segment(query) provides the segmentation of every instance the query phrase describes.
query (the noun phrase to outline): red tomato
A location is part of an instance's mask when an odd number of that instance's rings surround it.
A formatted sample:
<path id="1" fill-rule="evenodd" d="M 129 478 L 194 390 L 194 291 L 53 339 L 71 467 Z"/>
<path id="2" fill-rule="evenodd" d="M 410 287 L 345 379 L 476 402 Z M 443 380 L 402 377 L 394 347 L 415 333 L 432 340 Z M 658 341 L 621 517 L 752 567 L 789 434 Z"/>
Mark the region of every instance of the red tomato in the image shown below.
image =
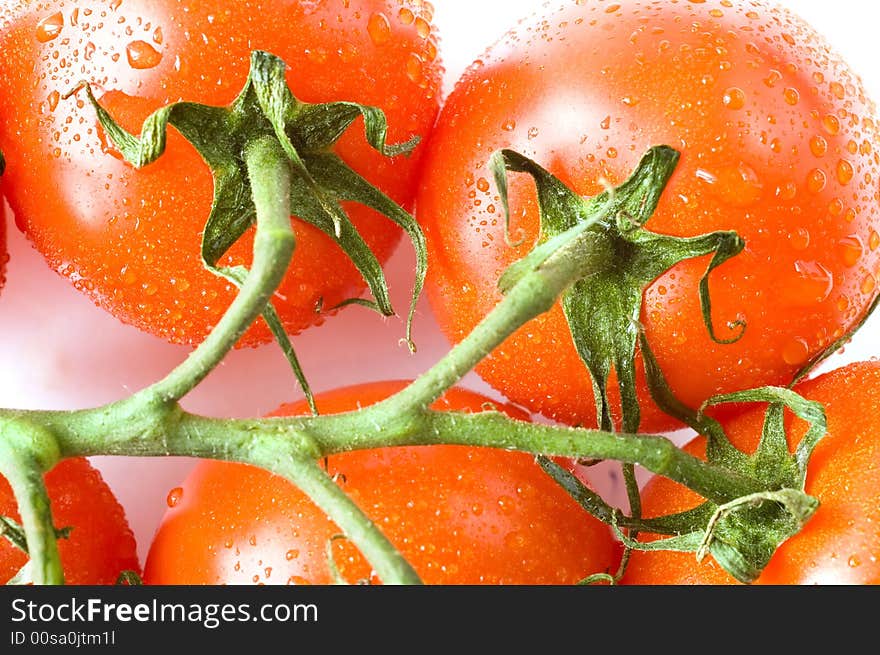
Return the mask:
<path id="1" fill-rule="evenodd" d="M 0 290 L 4 286 L 6 278 L 6 266 L 9 259 L 6 242 L 6 228 L 5 205 L 1 194 L 0 196 Z"/>
<path id="2" fill-rule="evenodd" d="M 0 104 L 7 119 L 0 124 L 0 147 L 7 156 L 7 195 L 19 225 L 56 270 L 122 320 L 174 342 L 197 344 L 217 321 L 235 294 L 229 284 L 203 269 L 199 241 L 212 204 L 213 179 L 197 152 L 176 133 L 170 134 L 166 155 L 138 172 L 106 146 L 94 112 L 81 95 L 66 101 L 60 98 L 84 79 L 94 84 L 99 100 L 127 130 L 137 133 L 149 112 L 179 99 L 216 106 L 230 104 L 245 85 L 251 50 L 262 49 L 277 55 L 289 65 L 288 81 L 296 97 L 307 102 L 350 100 L 383 108 L 389 122 L 389 143 L 404 142 L 415 134 L 425 139 L 437 113 L 440 69 L 430 7 L 420 1 L 358 0 L 340 2 L 293 0 L 126 0 L 120 3 L 101 0 L 30 2 L 15 0 L 0 10 L 0 46 L 6 55 L 0 78 Z M 295 220 L 297 251 L 290 269 L 274 300 L 286 328 L 292 333 L 321 321 L 315 305 L 330 308 L 362 292 L 366 284 L 336 244 L 317 230 Z M 410 205 L 421 148 L 410 157 L 384 158 L 368 146 L 361 129 L 354 125 L 337 146 L 339 156 L 401 204 Z M 402 233 L 374 211 L 351 205 L 352 220 L 380 261 L 388 258 Z M 219 263 L 250 263 L 252 240 L 247 235 Z M 243 340 L 251 344 L 268 339 L 268 330 L 260 323 Z"/>
<path id="3" fill-rule="evenodd" d="M 339 476 L 339 483 L 403 553 L 427 584 L 518 584 L 573 583 L 592 573 L 608 570 L 616 564 L 617 549 L 607 528 L 582 510 L 557 484 L 542 472 L 530 455 L 482 448 L 433 446 L 396 448 L 348 453 L 329 458 L 329 472 Z M 152 543 L 145 568 L 146 584 L 331 583 L 325 545 L 341 531 L 316 506 L 285 480 L 249 466 L 208 461 L 200 463 L 182 486 L 169 494 L 170 506 Z M 348 411 L 377 402 L 405 386 L 403 381 L 354 386 L 317 397 L 318 407 L 325 413 Z M 371 568 L 350 542 L 336 541 L 332 552 L 346 580 L 370 579 Z M 453 389 L 435 406 L 459 411 L 480 411 L 489 400 L 472 392 Z M 304 414 L 309 410 L 302 402 L 282 407 L 280 415 Z M 502 406 L 502 410 L 521 418 L 517 410 Z"/>
<path id="4" fill-rule="evenodd" d="M 783 544 L 758 580 L 758 584 L 880 584 L 880 506 L 877 501 L 880 496 L 880 439 L 880 362 L 872 361 L 848 366 L 799 385 L 796 390 L 807 398 L 825 404 L 829 431 L 819 443 L 808 466 L 806 492 L 820 500 L 820 507 L 801 532 Z M 734 580 L 709 557 L 699 566 L 692 554 L 635 552 L 623 581 L 627 584 L 736 584 Z M 643 496 L 644 516 L 657 516 L 685 510 L 700 504 L 701 499 L 685 488 L 664 478 L 656 477 L 646 485 Z M 729 437 L 737 447 L 751 453 L 758 444 L 764 417 L 762 411 L 754 410 L 727 424 Z M 792 418 L 789 433 L 789 446 L 795 446 L 806 432 L 806 423 Z M 705 440 L 700 438 L 687 445 L 688 452 L 704 456 Z"/>
<path id="5" fill-rule="evenodd" d="M 58 540 L 58 545 L 66 583 L 76 585 L 104 585 L 115 584 L 120 573 L 126 570 L 140 572 L 135 540 L 127 522 L 123 509 L 98 471 L 92 467 L 86 459 L 76 458 L 60 462 L 45 478 L 56 528 L 72 528 L 69 537 Z M 0 584 L 4 584 L 27 563 L 27 555 L 0 537 Z M 5 478 L 0 477 L 0 515 L 20 520 L 14 496 Z"/>
<path id="6" fill-rule="evenodd" d="M 742 318 L 749 324 L 744 337 L 732 346 L 713 343 L 702 320 L 697 285 L 707 266 L 708 258 L 678 264 L 645 291 L 641 323 L 675 394 L 693 407 L 715 393 L 789 382 L 803 364 L 855 325 L 876 295 L 880 266 L 880 145 L 872 105 L 856 76 L 812 28 L 785 10 L 763 3 L 588 0 L 550 9 L 519 26 L 478 60 L 459 81 L 445 105 L 432 136 L 416 206 L 429 242 L 429 296 L 444 333 L 459 342 L 500 299 L 498 275 L 533 247 L 539 226 L 533 181 L 522 174 L 514 177 L 511 193 L 513 248 L 505 244 L 502 208 L 486 163 L 493 150 L 508 146 L 536 160 L 584 196 L 603 191 L 603 181 L 622 183 L 651 145 L 666 144 L 682 150 L 681 163 L 647 228 L 658 233 L 686 236 L 733 229 L 745 239 L 746 250 L 713 273 L 710 288 L 718 337 L 730 337 L 726 323 Z M 573 345 L 559 305 L 521 329 L 477 368 L 482 377 L 516 403 L 568 423 L 595 424 L 592 386 Z M 653 431 L 674 426 L 650 401 L 642 380 L 643 430 Z"/>

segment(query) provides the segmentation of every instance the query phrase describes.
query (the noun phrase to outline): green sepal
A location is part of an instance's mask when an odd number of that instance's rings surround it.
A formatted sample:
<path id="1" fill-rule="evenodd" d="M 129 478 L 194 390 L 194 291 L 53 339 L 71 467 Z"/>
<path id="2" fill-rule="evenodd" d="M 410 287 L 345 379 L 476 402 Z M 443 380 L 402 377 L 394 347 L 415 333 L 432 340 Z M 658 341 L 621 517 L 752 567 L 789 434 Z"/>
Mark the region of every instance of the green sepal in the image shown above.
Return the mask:
<path id="1" fill-rule="evenodd" d="M 500 287 L 504 292 L 530 267 L 557 250 L 559 237 L 580 224 L 595 234 L 601 245 L 596 248 L 605 261 L 571 286 L 562 296 L 562 305 L 577 352 L 585 365 L 596 393 L 597 424 L 607 431 L 614 428 L 608 401 L 607 384 L 611 369 L 616 370 L 622 402 L 624 432 L 636 432 L 641 420 L 635 389 L 635 356 L 644 290 L 662 274 L 679 262 L 710 254 L 714 255 L 701 280 L 699 290 L 704 321 L 712 339 L 724 343 L 738 339 L 744 327 L 740 321 L 728 324 L 737 334 L 725 342 L 719 339 L 713 326 L 708 280 L 712 271 L 742 250 L 745 244 L 736 233 L 723 231 L 687 238 L 657 234 L 644 229 L 678 163 L 680 153 L 666 146 L 658 146 L 648 151 L 631 177 L 621 185 L 590 199 L 580 197 L 540 165 L 513 151 L 504 150 L 494 154 L 491 164 L 505 214 L 509 217 L 507 171 L 523 172 L 532 176 L 536 183 L 541 220 L 541 234 L 532 253 L 509 268 L 501 279 Z"/>
<path id="2" fill-rule="evenodd" d="M 645 339 L 640 344 L 645 360 L 649 388 L 657 404 L 707 437 L 707 459 L 710 464 L 721 466 L 759 481 L 766 491 L 739 498 L 720 506 L 707 502 L 690 511 L 640 522 L 648 531 L 676 536 L 654 542 L 624 542 L 628 548 L 695 552 L 699 561 L 709 552 L 719 564 L 740 582 L 753 583 L 782 543 L 799 532 L 818 507 L 818 501 L 805 493 L 807 467 L 813 451 L 828 429 L 824 407 L 818 402 L 808 400 L 788 388 L 767 387 L 717 396 L 707 401 L 699 411 L 691 410 L 678 401 L 670 390 Z M 748 454 L 735 448 L 719 423 L 703 413 L 706 408 L 725 403 L 767 403 L 760 441 L 754 453 Z M 784 421 L 786 408 L 807 423 L 807 431 L 792 452 L 788 444 Z"/>
<path id="3" fill-rule="evenodd" d="M 132 570 L 122 570 L 118 576 L 115 584 L 118 586 L 143 586 L 143 581 L 139 574 Z"/>
<path id="4" fill-rule="evenodd" d="M 358 117 L 363 117 L 367 142 L 385 156 L 407 155 L 418 142 L 417 136 L 403 144 L 387 144 L 387 123 L 382 110 L 345 101 L 313 105 L 296 100 L 286 83 L 286 66 L 279 58 L 260 50 L 251 54 L 251 70 L 243 91 L 229 107 L 211 107 L 183 101 L 160 108 L 145 120 L 139 138 L 125 131 L 97 102 L 88 83 L 77 88 L 84 88 L 105 132 L 126 160 L 138 168 L 154 162 L 165 150 L 168 125 L 175 127 L 198 151 L 211 170 L 214 180 L 214 194 L 211 212 L 206 221 L 201 254 L 207 269 L 223 276 L 216 266 L 218 261 L 255 221 L 255 211 L 243 154 L 249 141 L 274 135 L 289 158 L 294 180 L 290 193 L 295 216 L 326 233 L 343 249 L 362 275 L 376 301 L 374 307 L 384 315 L 394 314 L 381 265 L 367 246 L 340 204 L 343 199 L 358 202 L 383 214 L 404 228 L 414 243 L 417 259 L 417 279 L 407 323 L 406 341 L 412 345 L 411 326 L 417 299 L 424 280 L 427 260 L 424 238 L 414 218 L 346 165 L 330 150 Z"/>

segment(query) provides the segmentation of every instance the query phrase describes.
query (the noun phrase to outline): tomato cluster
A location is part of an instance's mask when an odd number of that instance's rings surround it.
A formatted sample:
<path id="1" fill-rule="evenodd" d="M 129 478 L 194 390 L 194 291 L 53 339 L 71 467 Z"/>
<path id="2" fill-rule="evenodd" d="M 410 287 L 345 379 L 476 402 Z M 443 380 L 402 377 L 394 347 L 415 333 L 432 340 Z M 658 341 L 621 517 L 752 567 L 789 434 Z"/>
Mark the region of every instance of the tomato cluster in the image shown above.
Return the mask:
<path id="1" fill-rule="evenodd" d="M 646 338 L 673 395 L 695 410 L 714 395 L 766 386 L 785 386 L 860 325 L 878 298 L 880 270 L 880 134 L 875 108 L 858 78 L 813 28 L 785 10 L 756 1 L 571 0 L 519 24 L 469 68 L 440 108 L 441 60 L 431 4 L 420 0 L 275 1 L 15 0 L 0 8 L 0 45 L 7 59 L 0 73 L 0 147 L 7 163 L 2 188 L 19 228 L 56 271 L 117 318 L 175 343 L 201 344 L 235 297 L 235 285 L 209 271 L 199 254 L 218 179 L 180 132 L 170 131 L 165 155 L 141 170 L 127 163 L 77 86 L 85 78 L 101 106 L 134 135 L 152 112 L 178 100 L 219 107 L 230 106 L 245 83 L 252 50 L 271 52 L 288 64 L 287 83 L 302 102 L 352 101 L 381 109 L 387 118 L 389 144 L 418 139 L 412 154 L 387 158 L 357 129 L 342 134 L 332 151 L 390 199 L 415 213 L 427 239 L 431 308 L 449 341 L 460 343 L 503 300 L 500 275 L 543 241 L 539 196 L 527 176 L 512 176 L 506 198 L 493 181 L 492 154 L 505 147 L 533 159 L 580 196 L 591 197 L 624 181 L 649 147 L 665 143 L 680 151 L 680 161 L 646 230 L 685 239 L 716 231 L 734 231 L 745 241 L 745 250 L 711 272 L 711 330 L 699 292 L 709 258 L 677 262 L 645 288 L 640 314 L 626 318 Z M 460 446 L 424 446 L 350 452 L 327 458 L 325 468 L 429 584 L 574 584 L 596 573 L 615 575 L 623 546 L 526 454 Z M 380 581 L 357 549 L 306 495 L 276 475 L 246 465 L 204 460 L 167 498 L 168 509 L 151 545 L 143 573 L 147 584 L 305 583 Z M 826 406 L 829 432 L 810 460 L 805 488 L 822 506 L 803 531 L 780 547 L 758 583 L 880 582 L 877 492 L 880 365 L 863 363 L 797 385 L 795 391 Z M 596 386 L 575 346 L 563 306 L 559 303 L 515 332 L 477 366 L 477 372 L 513 404 L 501 407 L 511 417 L 528 421 L 529 412 L 576 427 L 596 427 Z M 72 529 L 59 545 L 68 583 L 111 584 L 123 570 L 140 571 L 132 535 L 112 492 L 85 460 L 73 458 L 46 475 L 57 527 Z M 365 291 L 362 275 L 331 236 L 295 216 L 296 254 L 272 300 L 286 332 L 296 334 Z M 714 562 L 676 553 L 633 553 L 622 583 L 728 583 L 733 579 Z M 357 230 L 380 262 L 386 262 L 402 235 L 370 208 L 339 198 Z M 320 413 L 350 412 L 392 396 L 406 383 L 386 382 L 339 389 L 316 398 Z M 647 518 L 688 510 L 700 502 L 692 490 L 658 477 L 644 488 L 644 514 Z M 718 415 L 736 448 L 752 453 L 760 440 L 764 408 Z M 651 399 L 639 352 L 635 372 L 644 432 L 681 427 Z M 452 388 L 434 409 L 479 412 L 490 399 Z M 251 263 L 254 233 L 248 231 L 218 262 L 227 268 Z M 0 540 L 0 579 L 10 580 L 25 564 L 27 555 Z M 271 335 L 257 322 L 238 343 L 256 346 Z M 17 518 L 12 492 L 0 487 L 0 515 Z M 5 280 L 5 217 L 0 203 L 0 287 Z M 794 449 L 806 428 L 789 416 L 789 442 Z M 308 413 L 306 403 L 281 407 L 279 417 Z M 699 437 L 685 451 L 704 456 L 706 443 Z M 612 370 L 611 404 L 619 403 Z"/>

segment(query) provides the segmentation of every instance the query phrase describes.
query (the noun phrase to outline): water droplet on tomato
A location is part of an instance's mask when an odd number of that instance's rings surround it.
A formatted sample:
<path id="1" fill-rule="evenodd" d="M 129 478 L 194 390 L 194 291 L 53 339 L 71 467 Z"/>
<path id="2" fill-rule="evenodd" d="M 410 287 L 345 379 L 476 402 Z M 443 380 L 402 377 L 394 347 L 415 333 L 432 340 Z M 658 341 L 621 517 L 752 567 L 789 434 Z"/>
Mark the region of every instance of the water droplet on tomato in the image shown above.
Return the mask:
<path id="1" fill-rule="evenodd" d="M 843 85 L 836 81 L 830 83 L 829 88 L 833 96 L 841 100 L 845 98 L 845 89 Z"/>
<path id="2" fill-rule="evenodd" d="M 820 169 L 812 169 L 807 177 L 807 188 L 813 193 L 820 193 L 827 186 L 827 177 L 824 171 Z"/>
<path id="3" fill-rule="evenodd" d="M 810 232 L 806 228 L 800 227 L 789 235 L 790 242 L 794 250 L 801 251 L 805 250 L 810 246 L 811 238 Z"/>
<path id="4" fill-rule="evenodd" d="M 509 132 L 515 130 L 516 126 L 516 121 L 511 119 L 507 119 L 502 125 L 502 130 Z"/>
<path id="5" fill-rule="evenodd" d="M 92 58 L 96 49 L 95 44 L 91 42 L 87 42 L 84 47 L 83 54 L 85 60 L 90 61 Z"/>
<path id="6" fill-rule="evenodd" d="M 838 162 L 837 173 L 837 180 L 843 185 L 847 185 L 852 181 L 854 174 L 854 170 L 852 164 L 848 161 L 843 159 Z"/>
<path id="7" fill-rule="evenodd" d="M 795 270 L 798 276 L 792 287 L 794 293 L 792 299 L 797 305 L 809 305 L 821 302 L 828 298 L 834 287 L 834 281 L 833 274 L 820 262 L 798 260 L 795 264 Z"/>
<path id="8" fill-rule="evenodd" d="M 291 561 L 298 558 L 300 553 L 299 554 L 299 550 L 293 549 L 291 549 L 286 552 L 285 557 L 287 561 Z"/>
<path id="9" fill-rule="evenodd" d="M 391 37 L 391 30 L 390 21 L 383 13 L 377 12 L 371 15 L 368 21 L 367 31 L 374 44 L 380 45 L 389 41 Z"/>
<path id="10" fill-rule="evenodd" d="M 153 33 L 153 41 L 157 44 L 162 44 L 164 39 L 163 32 L 161 27 L 157 27 Z"/>
<path id="11" fill-rule="evenodd" d="M 477 180 L 477 189 L 483 192 L 488 192 L 490 187 L 488 180 L 482 177 Z"/>
<path id="12" fill-rule="evenodd" d="M 57 12 L 39 22 L 36 27 L 36 37 L 38 41 L 45 43 L 55 39 L 61 34 L 64 26 L 64 18 L 62 12 Z"/>
<path id="13" fill-rule="evenodd" d="M 856 568 L 860 566 L 861 562 L 857 555 L 852 555 L 848 560 L 848 566 L 851 568 Z"/>
<path id="14" fill-rule="evenodd" d="M 177 506 L 183 497 L 185 491 L 180 487 L 176 487 L 171 490 L 166 498 L 166 502 L 169 508 Z"/>
<path id="15" fill-rule="evenodd" d="M 764 80 L 764 84 L 772 89 L 780 81 L 782 80 L 783 76 L 781 72 L 774 69 L 770 69 L 768 76 Z"/>
<path id="16" fill-rule="evenodd" d="M 60 93 L 57 91 L 52 91 L 49 95 L 47 99 L 48 105 L 50 111 L 54 111 L 57 107 L 59 103 L 60 99 Z"/>
<path id="17" fill-rule="evenodd" d="M 783 347 L 782 356 L 785 363 L 793 366 L 797 366 L 805 363 L 809 356 L 809 345 L 805 340 L 798 338 L 789 342 Z"/>
<path id="18" fill-rule="evenodd" d="M 862 293 L 866 294 L 872 294 L 876 288 L 876 279 L 873 274 L 867 274 L 862 283 L 861 288 Z"/>
<path id="19" fill-rule="evenodd" d="M 409 8 L 404 7 L 399 10 L 398 15 L 399 20 L 405 25 L 412 24 L 415 18 L 414 14 Z"/>
<path id="20" fill-rule="evenodd" d="M 862 257 L 864 252 L 864 246 L 859 236 L 854 235 L 843 238 L 839 243 L 839 249 L 842 260 L 847 267 L 852 267 L 858 264 Z"/>
<path id="21" fill-rule="evenodd" d="M 610 128 L 611 120 L 611 119 L 610 115 L 604 118 L 600 123 L 601 128 L 606 130 Z"/>
<path id="22" fill-rule="evenodd" d="M 754 169 L 745 162 L 740 162 L 735 165 L 723 168 L 714 173 L 714 183 L 710 183 L 713 194 L 725 203 L 737 207 L 747 207 L 759 201 L 763 193 L 763 184 Z M 704 181 L 710 181 L 703 176 Z"/>
<path id="23" fill-rule="evenodd" d="M 784 99 L 786 103 L 793 106 L 798 104 L 800 97 L 799 93 L 795 88 L 789 87 L 784 90 L 783 95 Z"/>
<path id="24" fill-rule="evenodd" d="M 126 53 L 129 65 L 135 69 L 148 69 L 156 66 L 162 61 L 162 54 L 156 50 L 153 46 L 144 41 L 139 40 L 129 43 L 126 49 Z"/>
<path id="25" fill-rule="evenodd" d="M 536 138 L 539 134 L 539 129 L 536 127 L 531 127 L 529 130 L 527 135 L 529 140 Z"/>
<path id="26" fill-rule="evenodd" d="M 421 17 L 417 17 L 414 22 L 414 23 L 418 36 L 423 39 L 427 39 L 431 32 L 431 26 L 425 19 Z"/>
<path id="27" fill-rule="evenodd" d="M 724 93 L 722 97 L 722 102 L 724 106 L 731 110 L 738 110 L 743 108 L 745 104 L 746 96 L 744 91 L 737 87 L 729 87 Z"/>
<path id="28" fill-rule="evenodd" d="M 869 247 L 871 251 L 876 251 L 880 246 L 880 234 L 876 230 L 872 230 L 869 237 Z"/>
<path id="29" fill-rule="evenodd" d="M 838 118 L 834 115 L 828 114 L 822 120 L 822 124 L 823 128 L 828 134 L 833 136 L 838 134 L 840 130 L 840 122 Z"/>
<path id="30" fill-rule="evenodd" d="M 825 138 L 819 135 L 815 135 L 810 141 L 810 152 L 816 157 L 823 157 L 827 152 L 828 148 L 828 144 Z"/>
<path id="31" fill-rule="evenodd" d="M 832 216 L 839 217 L 843 213 L 844 209 L 844 203 L 840 198 L 836 198 L 829 203 L 828 211 Z"/>
<path id="32" fill-rule="evenodd" d="M 417 84 L 427 83 L 424 76 L 423 69 L 423 61 L 417 53 L 410 53 L 406 65 L 406 69 L 407 75 L 411 81 Z"/>

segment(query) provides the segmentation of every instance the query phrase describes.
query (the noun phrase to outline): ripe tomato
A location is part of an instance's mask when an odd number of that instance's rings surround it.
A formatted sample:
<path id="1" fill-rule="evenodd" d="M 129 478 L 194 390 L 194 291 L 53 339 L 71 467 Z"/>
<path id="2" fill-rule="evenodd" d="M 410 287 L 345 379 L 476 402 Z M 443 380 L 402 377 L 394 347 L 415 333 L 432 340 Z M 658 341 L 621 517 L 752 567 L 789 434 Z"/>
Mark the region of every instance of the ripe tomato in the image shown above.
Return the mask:
<path id="1" fill-rule="evenodd" d="M 877 501 L 880 490 L 880 442 L 877 438 L 880 423 L 880 362 L 872 361 L 848 366 L 799 385 L 796 390 L 807 398 L 825 404 L 829 432 L 819 443 L 808 466 L 806 492 L 820 500 L 820 507 L 801 532 L 783 544 L 758 580 L 757 584 L 880 584 L 880 506 Z M 734 580 L 709 557 L 699 566 L 692 554 L 635 552 L 623 582 L 629 584 L 736 584 Z M 644 516 L 657 516 L 685 510 L 698 505 L 701 499 L 685 488 L 664 478 L 656 477 L 646 485 L 643 496 Z M 735 446 L 749 452 L 757 446 L 763 422 L 763 412 L 755 410 L 734 419 L 726 427 Z M 796 445 L 805 432 L 805 423 L 794 419 L 789 434 L 789 445 Z M 699 437 L 686 447 L 689 452 L 702 455 L 705 450 L 705 441 Z"/>
<path id="2" fill-rule="evenodd" d="M 812 28 L 784 10 L 763 3 L 586 0 L 550 10 L 522 24 L 484 54 L 457 83 L 433 131 L 416 206 L 429 243 L 429 296 L 444 332 L 457 342 L 501 299 L 496 282 L 506 267 L 529 252 L 538 234 L 537 203 L 531 178 L 514 175 L 511 190 L 513 248 L 505 244 L 502 209 L 486 163 L 492 151 L 507 146 L 530 156 L 583 195 L 596 196 L 606 181 L 622 183 L 650 145 L 667 144 L 682 151 L 680 164 L 647 228 L 658 233 L 687 236 L 734 229 L 746 240 L 746 250 L 714 272 L 710 284 L 717 335 L 728 338 L 727 322 L 742 319 L 748 324 L 744 337 L 732 346 L 713 343 L 701 318 L 698 285 L 709 259 L 679 263 L 645 291 L 641 323 L 674 392 L 692 407 L 716 393 L 788 382 L 804 363 L 854 326 L 876 294 L 880 266 L 880 144 L 873 110 L 857 77 Z M 595 424 L 592 386 L 574 347 L 559 305 L 521 329 L 477 368 L 481 376 L 512 400 L 555 419 L 587 425 Z M 643 429 L 653 431 L 673 426 L 648 399 L 642 381 Z"/>
<path id="3" fill-rule="evenodd" d="M 382 529 L 428 584 L 573 583 L 587 575 L 615 566 L 617 549 L 608 529 L 583 511 L 558 485 L 541 471 L 530 455 L 489 449 L 432 446 L 397 448 L 349 453 L 329 458 L 329 472 L 339 476 L 339 484 Z M 180 488 L 172 491 L 167 512 L 151 546 L 145 568 L 146 584 L 331 583 L 325 545 L 340 530 L 298 490 L 281 478 L 245 465 L 207 461 L 200 463 Z M 350 387 L 317 397 L 318 407 L 325 413 L 347 411 L 379 401 L 403 387 L 403 381 Z M 370 567 L 351 543 L 336 540 L 332 551 L 346 580 L 370 579 Z M 453 389 L 437 404 L 439 408 L 478 412 L 489 400 L 472 392 Z M 281 408 L 279 415 L 304 414 L 309 410 L 302 402 Z M 518 411 L 505 406 L 501 409 L 518 417 Z"/>
<path id="4" fill-rule="evenodd" d="M 0 104 L 7 119 L 0 124 L 0 145 L 7 158 L 7 192 L 17 222 L 57 271 L 122 320 L 177 343 L 198 343 L 217 321 L 235 294 L 230 285 L 205 271 L 200 256 L 200 238 L 212 205 L 213 179 L 197 152 L 176 133 L 170 134 L 168 150 L 159 161 L 137 172 L 105 143 L 94 112 L 81 96 L 65 101 L 61 97 L 84 79 L 96 85 L 97 98 L 125 128 L 136 133 L 149 112 L 179 99 L 216 106 L 230 104 L 245 85 L 251 50 L 262 49 L 277 55 L 289 65 L 288 82 L 298 99 L 308 102 L 350 100 L 383 108 L 389 121 L 389 143 L 404 142 L 415 134 L 425 139 L 437 113 L 440 70 L 429 5 L 418 0 L 352 0 L 345 2 L 290 0 L 124 0 L 51 1 L 36 3 L 14 0 L 0 10 L 0 46 L 7 55 L 0 76 Z M 330 308 L 362 292 L 366 284 L 335 243 L 317 230 L 296 221 L 297 255 L 274 300 L 286 328 L 293 333 L 322 320 L 315 306 Z M 349 164 L 401 204 L 410 205 L 421 148 L 410 157 L 384 158 L 369 147 L 361 130 L 354 126 L 335 149 Z M 353 222 L 382 262 L 398 242 L 401 232 L 372 210 L 351 206 Z M 250 263 L 252 240 L 244 238 L 219 263 Z M 269 338 L 268 329 L 259 324 L 244 340 L 251 344 Z"/>
<path id="5" fill-rule="evenodd" d="M 92 467 L 86 459 L 74 458 L 62 462 L 46 475 L 45 480 L 51 503 L 56 528 L 72 528 L 68 538 L 59 540 L 58 545 L 66 583 L 76 585 L 96 585 L 115 584 L 120 573 L 126 570 L 140 572 L 134 537 L 127 522 L 123 509 L 98 471 Z M 5 584 L 27 563 L 27 555 L 0 537 L 0 584 Z M 0 515 L 20 520 L 12 490 L 4 478 L 0 477 Z"/>

